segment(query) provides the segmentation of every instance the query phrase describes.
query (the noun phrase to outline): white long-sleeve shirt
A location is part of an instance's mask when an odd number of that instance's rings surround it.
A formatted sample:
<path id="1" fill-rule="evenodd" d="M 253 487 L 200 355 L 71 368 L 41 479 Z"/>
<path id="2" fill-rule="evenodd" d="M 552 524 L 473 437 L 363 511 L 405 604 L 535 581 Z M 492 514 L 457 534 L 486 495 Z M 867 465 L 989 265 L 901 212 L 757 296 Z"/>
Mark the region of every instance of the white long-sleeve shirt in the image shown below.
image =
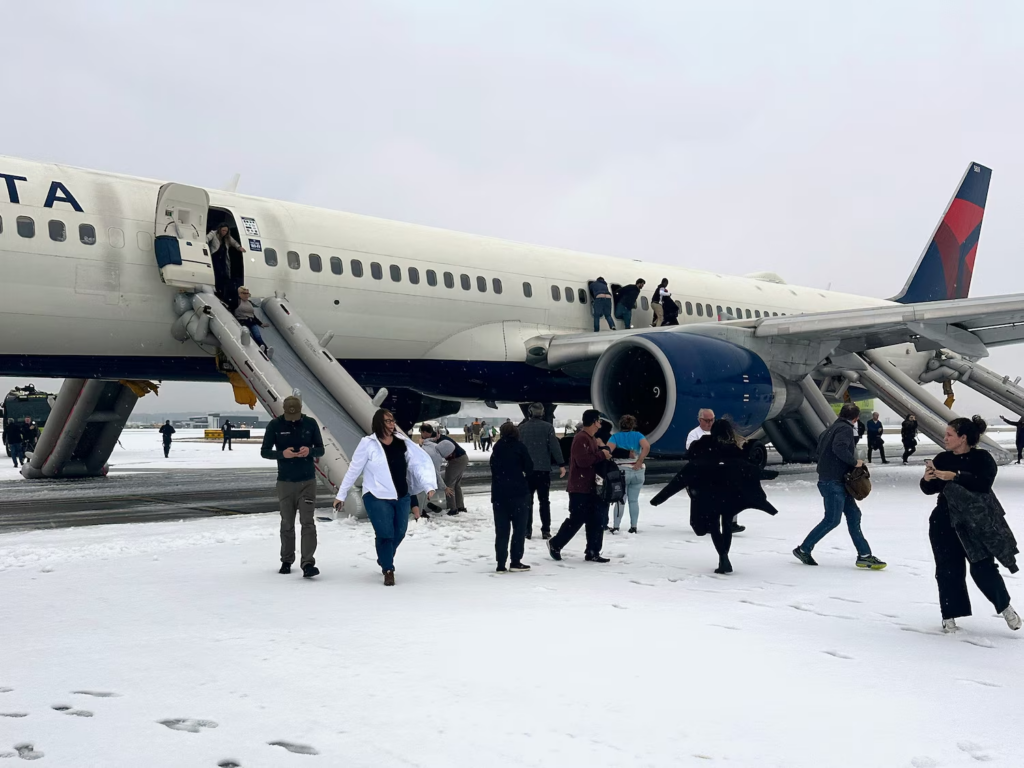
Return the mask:
<path id="1" fill-rule="evenodd" d="M 686 440 L 686 449 L 688 450 L 692 443 L 704 436 L 710 434 L 710 431 L 705 431 L 702 427 L 698 426 L 689 433 Z"/>
<path id="2" fill-rule="evenodd" d="M 342 501 L 346 500 L 348 493 L 362 474 L 363 480 L 362 486 L 364 494 L 369 493 L 379 499 L 397 499 L 397 494 L 384 449 L 376 435 L 368 435 L 361 440 L 353 456 L 336 498 Z M 410 495 L 414 496 L 420 492 L 436 490 L 438 486 L 434 464 L 426 452 L 402 434 L 396 432 L 393 438 L 403 440 L 406 446 L 407 478 Z"/>

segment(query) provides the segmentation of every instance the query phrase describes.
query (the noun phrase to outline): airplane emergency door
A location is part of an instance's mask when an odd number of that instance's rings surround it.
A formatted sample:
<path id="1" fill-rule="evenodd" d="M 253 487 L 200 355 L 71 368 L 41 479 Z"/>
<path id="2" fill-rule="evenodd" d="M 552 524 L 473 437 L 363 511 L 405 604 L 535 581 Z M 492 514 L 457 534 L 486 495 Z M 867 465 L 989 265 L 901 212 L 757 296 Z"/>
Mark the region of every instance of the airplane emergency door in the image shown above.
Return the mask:
<path id="1" fill-rule="evenodd" d="M 206 227 L 209 205 L 209 194 L 203 189 L 169 182 L 159 189 L 155 221 L 155 252 L 162 279 L 166 284 L 179 287 L 192 288 L 201 285 L 214 285 L 214 275 L 211 258 L 206 241 Z"/>

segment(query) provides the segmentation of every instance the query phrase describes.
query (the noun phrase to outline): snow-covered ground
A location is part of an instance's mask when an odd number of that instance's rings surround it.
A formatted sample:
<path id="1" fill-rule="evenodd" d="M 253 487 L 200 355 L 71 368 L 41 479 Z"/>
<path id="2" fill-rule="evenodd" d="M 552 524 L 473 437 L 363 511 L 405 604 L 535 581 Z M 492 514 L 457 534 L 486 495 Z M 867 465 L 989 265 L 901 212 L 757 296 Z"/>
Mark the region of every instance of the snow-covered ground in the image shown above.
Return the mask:
<path id="1" fill-rule="evenodd" d="M 397 558 L 397 587 L 385 589 L 374 561 L 372 530 L 367 522 L 321 523 L 317 580 L 278 575 L 276 515 L 0 534 L 0 753 L 43 753 L 41 765 L 72 766 L 569 766 L 913 767 L 1021 764 L 1019 691 L 1024 685 L 1024 632 L 1012 633 L 972 586 L 976 614 L 957 636 L 942 635 L 926 531 L 930 502 L 915 489 L 921 465 L 875 468 L 875 491 L 864 503 L 864 530 L 877 555 L 891 563 L 882 573 L 857 570 L 847 533 L 839 528 L 815 550 L 821 567 L 803 567 L 789 552 L 822 514 L 811 474 L 786 475 L 768 489 L 781 514 L 743 513 L 748 531 L 735 539 L 732 576 L 716 576 L 714 548 L 689 530 L 685 497 L 653 510 L 645 489 L 639 535 L 606 536 L 607 566 L 583 562 L 582 532 L 555 564 L 538 538 L 527 544 L 532 573 L 495 575 L 488 496 L 472 495 L 469 515 L 413 523 Z M 1024 535 L 1024 468 L 1003 467 L 997 487 L 1013 526 Z M 1012 596 L 1024 608 L 1024 578 L 1007 577 Z M 556 494 L 557 518 L 564 516 L 565 494 Z"/>

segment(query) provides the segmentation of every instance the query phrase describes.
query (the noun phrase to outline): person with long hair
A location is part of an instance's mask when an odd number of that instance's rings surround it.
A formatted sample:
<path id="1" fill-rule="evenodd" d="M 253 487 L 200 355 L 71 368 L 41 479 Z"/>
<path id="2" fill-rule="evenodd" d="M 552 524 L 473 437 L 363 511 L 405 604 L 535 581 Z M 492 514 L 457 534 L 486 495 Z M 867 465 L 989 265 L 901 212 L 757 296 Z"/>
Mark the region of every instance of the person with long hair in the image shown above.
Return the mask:
<path id="1" fill-rule="evenodd" d="M 747 461 L 741 447 L 741 439 L 728 419 L 718 419 L 712 426 L 709 434 L 694 442 L 687 453 L 688 461 L 674 478 L 650 502 L 656 507 L 684 488 L 689 488 L 691 497 L 690 525 L 698 536 L 710 534 L 719 558 L 717 574 L 733 573 L 730 555 L 733 517 L 745 509 L 758 509 L 775 516 L 777 511 L 767 498 L 760 484 L 762 479 L 773 479 L 778 472 L 763 470 Z"/>
<path id="2" fill-rule="evenodd" d="M 980 416 L 958 418 L 949 422 L 944 437 L 945 451 L 926 463 L 925 474 L 919 485 L 926 495 L 938 495 L 937 503 L 929 518 L 929 537 L 935 561 L 943 630 L 948 633 L 958 631 L 956 619 L 972 614 L 966 582 L 968 563 L 971 576 L 977 586 L 1013 630 L 1019 630 L 1023 622 L 1010 604 L 1010 597 L 996 563 L 997 558 L 1013 573 L 1018 570 L 1015 560 L 1017 546 L 1002 509 L 991 490 L 998 470 L 991 454 L 977 446 L 987 426 Z"/>
<path id="3" fill-rule="evenodd" d="M 363 503 L 375 533 L 377 561 L 383 572 L 385 586 L 395 586 L 395 554 L 407 531 L 410 513 L 418 520 L 420 516 L 418 501 L 413 502 L 417 494 L 425 491 L 429 500 L 437 489 L 435 467 L 426 452 L 398 430 L 394 416 L 388 409 L 380 409 L 373 415 L 372 424 L 373 433 L 360 440 L 339 490 L 334 506 L 337 511 L 343 510 L 347 496 L 357 479 L 362 475 Z"/>
<path id="4" fill-rule="evenodd" d="M 624 512 L 624 506 L 628 503 L 630 522 L 629 533 L 637 533 L 639 514 L 639 495 L 645 481 L 645 460 L 650 450 L 650 444 L 645 435 L 637 431 L 637 418 L 629 413 L 619 419 L 619 432 L 611 436 L 608 444 L 614 453 L 617 448 L 629 452 L 629 459 L 616 459 L 623 471 L 626 489 L 626 502 L 616 502 L 611 533 L 618 533 Z"/>
<path id="5" fill-rule="evenodd" d="M 490 458 L 491 478 L 491 498 L 495 529 L 495 553 L 498 573 L 528 571 L 531 567 L 523 563 L 527 522 L 529 515 L 531 494 L 528 478 L 534 470 L 534 465 L 527 448 L 521 440 L 518 428 L 512 422 L 505 422 L 500 429 L 500 438 L 495 445 Z M 511 565 L 505 566 L 511 553 Z"/>

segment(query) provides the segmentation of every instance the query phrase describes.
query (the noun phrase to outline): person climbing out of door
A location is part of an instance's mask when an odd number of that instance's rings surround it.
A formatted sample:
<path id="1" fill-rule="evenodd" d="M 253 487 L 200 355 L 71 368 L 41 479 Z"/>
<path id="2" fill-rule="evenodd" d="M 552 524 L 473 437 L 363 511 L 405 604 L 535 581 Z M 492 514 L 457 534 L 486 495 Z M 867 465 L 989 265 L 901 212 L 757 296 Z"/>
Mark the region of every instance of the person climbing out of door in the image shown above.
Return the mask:
<path id="1" fill-rule="evenodd" d="M 230 264 L 230 249 L 234 248 L 244 254 L 246 249 L 232 237 L 228 224 L 222 224 L 207 234 L 207 241 L 209 245 L 215 281 L 215 294 L 223 300 L 234 302 L 234 292 L 230 290 L 232 278 Z"/>

